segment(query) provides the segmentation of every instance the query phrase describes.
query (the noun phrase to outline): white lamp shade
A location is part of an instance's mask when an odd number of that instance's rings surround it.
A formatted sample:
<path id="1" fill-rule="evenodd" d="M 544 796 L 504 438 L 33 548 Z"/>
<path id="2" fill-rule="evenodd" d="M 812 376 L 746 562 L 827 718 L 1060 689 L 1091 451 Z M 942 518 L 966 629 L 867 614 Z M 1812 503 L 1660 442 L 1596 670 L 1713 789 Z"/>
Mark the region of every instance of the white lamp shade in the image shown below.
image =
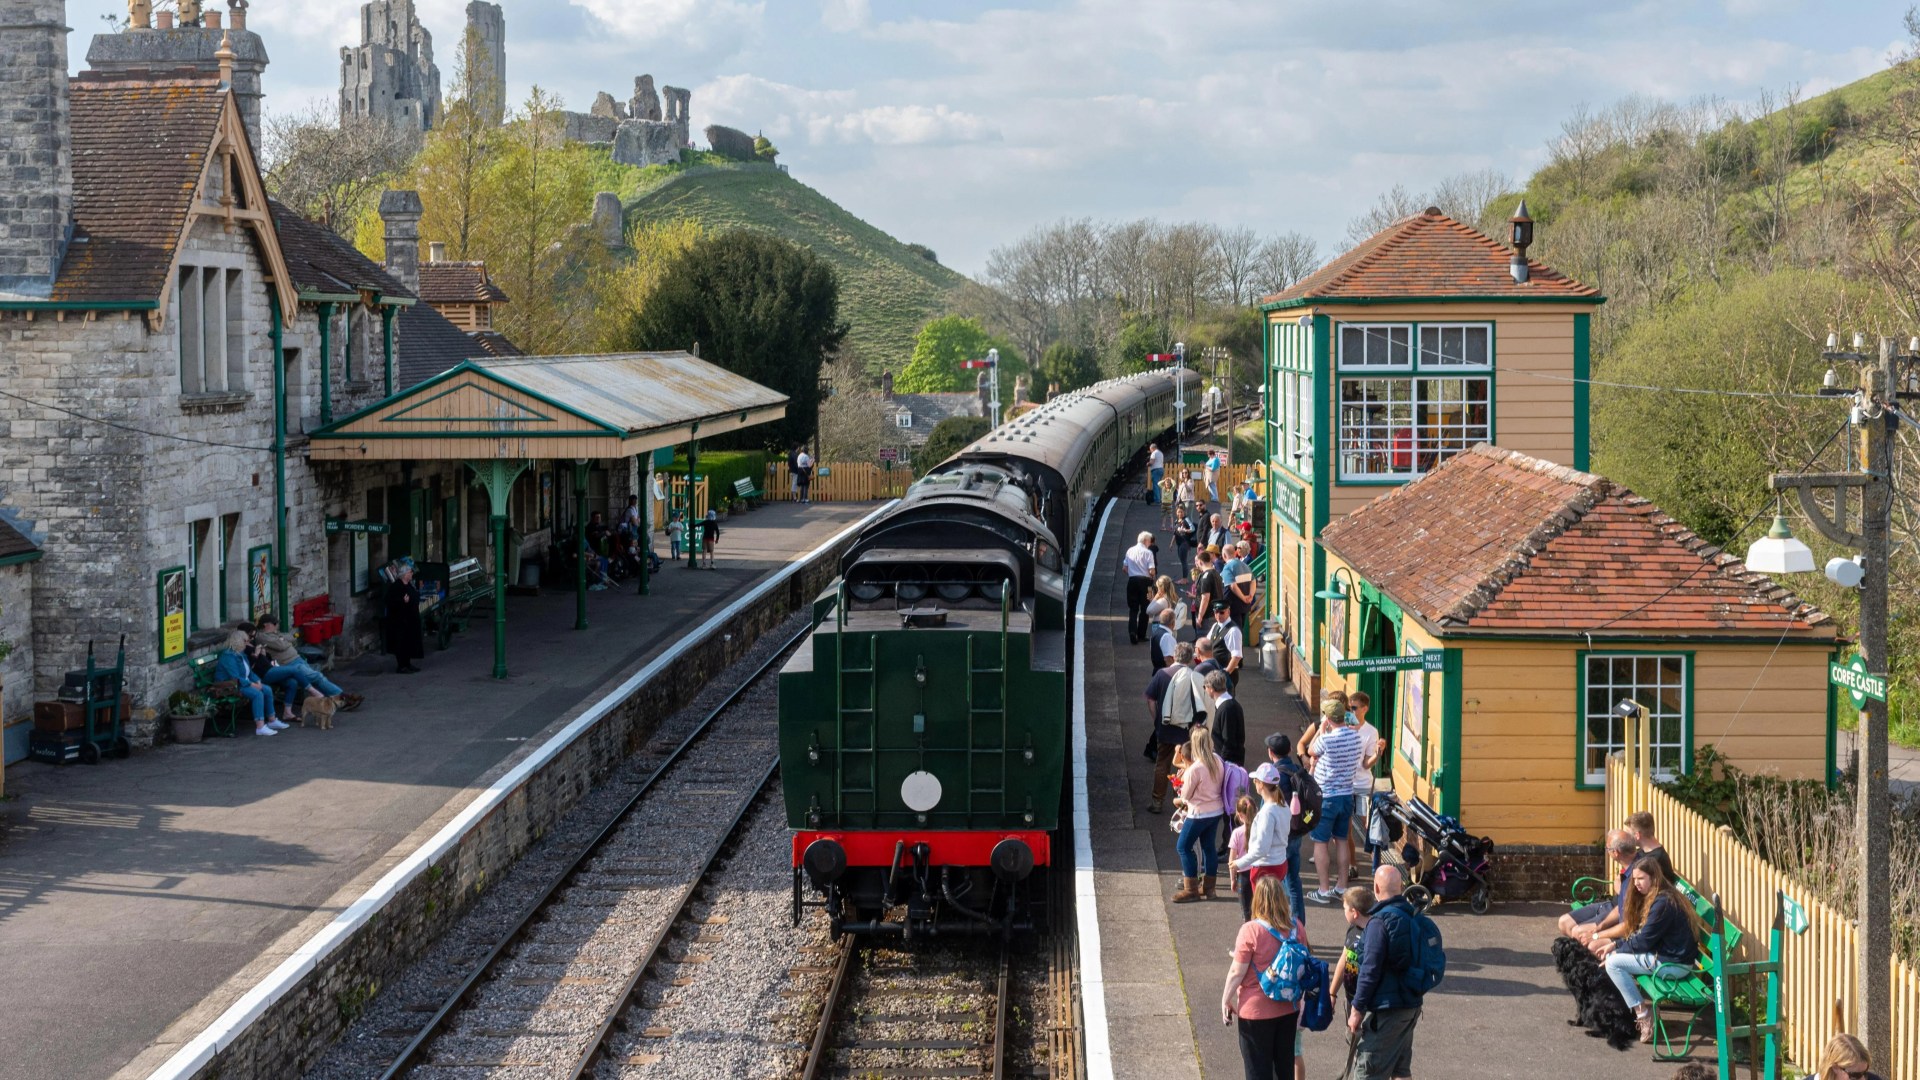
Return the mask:
<path id="1" fill-rule="evenodd" d="M 1747 550 L 1745 564 L 1748 569 L 1755 572 L 1773 575 L 1793 573 L 1811 573 L 1817 569 L 1812 552 L 1805 544 L 1790 534 L 1784 537 L 1769 535 L 1754 541 Z"/>

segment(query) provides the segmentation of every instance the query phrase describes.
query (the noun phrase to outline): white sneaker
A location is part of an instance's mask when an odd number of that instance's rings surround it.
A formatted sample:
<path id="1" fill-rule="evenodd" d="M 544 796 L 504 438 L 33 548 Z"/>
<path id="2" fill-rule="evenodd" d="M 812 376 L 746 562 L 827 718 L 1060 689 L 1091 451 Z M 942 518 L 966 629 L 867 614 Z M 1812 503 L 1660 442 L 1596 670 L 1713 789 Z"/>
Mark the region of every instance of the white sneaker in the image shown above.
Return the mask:
<path id="1" fill-rule="evenodd" d="M 267 726 L 276 732 L 288 729 L 291 725 L 283 721 L 276 718 L 267 722 Z"/>
<path id="2" fill-rule="evenodd" d="M 278 733 L 272 726 L 263 726 L 256 729 L 255 734 L 259 736 L 272 736 Z"/>

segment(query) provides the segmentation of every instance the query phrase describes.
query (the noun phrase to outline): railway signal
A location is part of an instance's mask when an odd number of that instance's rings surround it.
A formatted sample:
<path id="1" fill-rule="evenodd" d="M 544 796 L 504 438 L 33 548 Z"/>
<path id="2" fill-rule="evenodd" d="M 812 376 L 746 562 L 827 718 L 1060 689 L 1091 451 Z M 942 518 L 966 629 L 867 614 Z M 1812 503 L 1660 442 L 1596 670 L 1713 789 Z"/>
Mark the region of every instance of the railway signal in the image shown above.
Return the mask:
<path id="1" fill-rule="evenodd" d="M 999 426 L 1001 405 L 998 382 L 998 350 L 989 348 L 986 358 L 963 360 L 960 366 L 964 369 L 989 369 L 992 373 L 990 380 L 990 419 L 994 427 Z"/>

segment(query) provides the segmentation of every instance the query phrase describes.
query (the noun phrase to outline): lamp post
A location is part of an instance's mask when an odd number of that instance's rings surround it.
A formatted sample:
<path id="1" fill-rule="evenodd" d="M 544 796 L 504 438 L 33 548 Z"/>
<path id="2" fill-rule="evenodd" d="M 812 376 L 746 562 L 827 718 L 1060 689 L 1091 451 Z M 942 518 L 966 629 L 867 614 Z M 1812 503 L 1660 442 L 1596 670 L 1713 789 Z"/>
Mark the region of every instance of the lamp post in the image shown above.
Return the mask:
<path id="1" fill-rule="evenodd" d="M 1880 338 L 1877 360 L 1865 352 L 1863 336 L 1854 334 L 1851 350 L 1839 350 L 1837 335 L 1830 335 L 1822 356 L 1831 363 L 1848 362 L 1859 365 L 1858 389 L 1846 390 L 1832 369 L 1826 375 L 1822 396 L 1851 398 L 1850 422 L 1858 431 L 1863 472 L 1774 474 L 1770 484 L 1777 492 L 1793 491 L 1809 520 L 1829 541 L 1861 551 L 1860 560 L 1837 559 L 1828 564 L 1829 576 L 1838 583 L 1856 582 L 1860 591 L 1859 651 L 1869 673 L 1885 678 L 1888 668 L 1888 560 L 1894 490 L 1891 471 L 1900 400 L 1920 400 L 1920 389 L 1907 390 L 1912 374 L 1920 372 L 1920 338 L 1911 343 L 1909 355 L 1897 355 L 1892 339 Z M 1889 870 L 1891 829 L 1888 790 L 1888 703 L 1883 699 L 1867 698 L 1861 711 L 1858 739 L 1854 841 L 1863 862 L 1856 912 L 1861 945 L 1857 966 L 1855 1029 L 1876 1061 L 1890 1057 L 1891 925 Z M 1783 515 L 1777 515 L 1772 530 L 1749 549 L 1747 567 L 1765 573 L 1811 572 L 1815 567 L 1811 552 L 1791 535 Z M 1852 490 L 1860 490 L 1860 518 L 1857 532 L 1849 521 Z M 1831 517 L 1817 502 L 1815 491 L 1831 492 L 1834 506 Z M 1895 379 L 1896 368 L 1903 369 L 1909 377 Z"/>
<path id="2" fill-rule="evenodd" d="M 1184 369 L 1185 347 L 1183 342 L 1175 342 L 1174 353 L 1176 373 L 1176 422 L 1174 442 L 1174 459 L 1180 469 L 1184 471 L 1183 449 L 1185 400 L 1184 381 Z"/>

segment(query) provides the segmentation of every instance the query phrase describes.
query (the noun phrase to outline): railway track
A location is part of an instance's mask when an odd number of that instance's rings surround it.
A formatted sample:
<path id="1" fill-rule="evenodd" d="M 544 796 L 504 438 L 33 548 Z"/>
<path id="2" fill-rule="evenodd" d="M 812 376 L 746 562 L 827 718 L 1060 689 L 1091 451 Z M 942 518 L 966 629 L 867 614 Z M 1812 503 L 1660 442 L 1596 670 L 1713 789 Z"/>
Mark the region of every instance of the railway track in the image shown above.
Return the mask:
<path id="1" fill-rule="evenodd" d="M 1008 941 L 989 951 L 974 944 L 930 950 L 903 949 L 844 938 L 832 973 L 819 1023 L 801 1071 L 801 1080 L 826 1080 L 830 1077 L 890 1078 L 923 1077 L 989 1077 L 1000 1080 L 1008 1075 L 1013 947 Z"/>
<path id="2" fill-rule="evenodd" d="M 687 732 L 637 785 L 621 809 L 526 908 L 381 1073 L 382 1080 L 501 1074 L 580 1077 L 594 1074 L 619 1034 L 621 1017 L 639 1001 L 650 971 L 665 964 L 699 962 L 698 943 L 681 936 L 708 873 L 727 853 L 777 768 L 773 684 L 766 678 L 806 636 L 804 625 Z M 719 739 L 726 752 L 699 756 L 694 749 Z"/>

